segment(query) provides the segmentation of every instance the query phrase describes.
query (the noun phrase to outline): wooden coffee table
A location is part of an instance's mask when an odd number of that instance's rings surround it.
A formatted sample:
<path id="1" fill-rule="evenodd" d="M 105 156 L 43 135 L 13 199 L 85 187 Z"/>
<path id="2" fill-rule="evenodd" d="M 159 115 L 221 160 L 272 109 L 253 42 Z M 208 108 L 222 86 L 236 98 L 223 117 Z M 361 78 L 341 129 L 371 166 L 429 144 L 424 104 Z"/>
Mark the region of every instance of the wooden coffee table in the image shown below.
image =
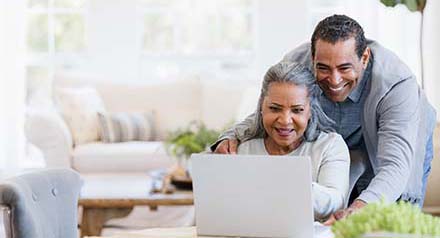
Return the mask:
<path id="1" fill-rule="evenodd" d="M 151 210 L 156 210 L 158 206 L 168 206 L 193 205 L 193 195 L 191 191 L 176 191 L 170 194 L 152 192 L 153 184 L 153 179 L 145 174 L 94 174 L 92 175 L 82 175 L 84 183 L 79 202 L 79 206 L 82 207 L 82 215 L 80 225 L 81 237 L 86 236 L 99 236 L 105 222 L 113 218 L 119 218 L 127 216 L 132 210 L 136 206 L 140 205 L 149 206 Z"/>

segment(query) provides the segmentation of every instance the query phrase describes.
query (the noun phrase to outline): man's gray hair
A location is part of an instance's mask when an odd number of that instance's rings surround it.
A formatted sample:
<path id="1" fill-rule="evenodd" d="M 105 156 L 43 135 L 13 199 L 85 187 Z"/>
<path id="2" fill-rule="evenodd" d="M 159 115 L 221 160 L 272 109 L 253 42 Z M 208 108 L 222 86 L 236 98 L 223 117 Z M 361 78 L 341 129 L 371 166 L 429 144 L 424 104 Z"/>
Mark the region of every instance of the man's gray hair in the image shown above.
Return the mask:
<path id="1" fill-rule="evenodd" d="M 303 136 L 306 141 L 315 141 L 318 137 L 321 131 L 325 131 L 327 132 L 334 131 L 333 127 L 334 123 L 324 112 L 321 107 L 318 98 L 321 93 L 319 86 L 315 83 L 315 79 L 312 73 L 305 67 L 299 63 L 288 61 L 282 61 L 272 66 L 266 73 L 262 85 L 259 99 L 256 114 L 256 121 L 257 128 L 256 132 L 262 132 L 266 135 L 263 125 L 263 121 L 261 113 L 264 99 L 267 95 L 270 84 L 275 83 L 291 83 L 300 86 L 304 86 L 307 90 L 310 103 L 311 117 L 308 122 L 308 124 Z"/>

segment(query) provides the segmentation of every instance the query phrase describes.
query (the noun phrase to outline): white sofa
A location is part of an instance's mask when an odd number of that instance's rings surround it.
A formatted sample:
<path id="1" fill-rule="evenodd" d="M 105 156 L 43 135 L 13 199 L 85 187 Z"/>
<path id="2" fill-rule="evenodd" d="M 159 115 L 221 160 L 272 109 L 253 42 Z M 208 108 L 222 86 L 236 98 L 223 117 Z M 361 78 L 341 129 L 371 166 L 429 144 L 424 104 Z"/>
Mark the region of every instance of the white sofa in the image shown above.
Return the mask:
<path id="1" fill-rule="evenodd" d="M 26 128 L 26 134 L 29 141 L 41 149 L 48 167 L 71 167 L 82 173 L 108 173 L 145 172 L 155 169 L 169 166 L 174 162 L 167 154 L 164 148 L 163 140 L 169 131 L 184 127 L 194 120 L 201 120 L 210 128 L 220 129 L 230 122 L 240 120 L 255 108 L 260 86 L 258 81 L 238 81 L 188 79 L 160 82 L 118 82 L 89 76 L 64 74 L 56 76 L 53 88 L 54 93 L 61 88 L 74 88 L 91 87 L 97 90 L 108 112 L 139 112 L 154 111 L 155 121 L 156 141 L 114 143 L 103 143 L 99 141 L 84 144 L 74 145 L 71 131 L 56 107 L 29 109 L 27 113 Z"/>

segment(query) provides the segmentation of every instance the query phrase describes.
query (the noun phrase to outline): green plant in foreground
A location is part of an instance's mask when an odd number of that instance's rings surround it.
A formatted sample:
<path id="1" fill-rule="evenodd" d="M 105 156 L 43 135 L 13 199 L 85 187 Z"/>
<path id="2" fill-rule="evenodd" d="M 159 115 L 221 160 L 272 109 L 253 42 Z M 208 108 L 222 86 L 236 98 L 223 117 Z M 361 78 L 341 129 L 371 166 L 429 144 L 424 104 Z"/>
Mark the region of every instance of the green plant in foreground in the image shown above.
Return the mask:
<path id="1" fill-rule="evenodd" d="M 388 204 L 384 202 L 370 204 L 345 219 L 338 221 L 332 226 L 332 231 L 336 238 L 354 238 L 361 237 L 364 233 L 379 232 L 385 232 L 401 234 L 408 234 L 431 235 L 440 236 L 440 218 L 423 213 L 419 208 L 409 203 L 403 202 Z"/>
<path id="2" fill-rule="evenodd" d="M 215 130 L 209 129 L 201 122 L 192 121 L 187 128 L 183 129 L 179 129 L 171 133 L 169 137 L 165 140 L 167 150 L 170 154 L 178 158 L 189 158 L 192 153 L 198 153 L 202 152 L 211 144 L 216 141 L 220 133 Z"/>

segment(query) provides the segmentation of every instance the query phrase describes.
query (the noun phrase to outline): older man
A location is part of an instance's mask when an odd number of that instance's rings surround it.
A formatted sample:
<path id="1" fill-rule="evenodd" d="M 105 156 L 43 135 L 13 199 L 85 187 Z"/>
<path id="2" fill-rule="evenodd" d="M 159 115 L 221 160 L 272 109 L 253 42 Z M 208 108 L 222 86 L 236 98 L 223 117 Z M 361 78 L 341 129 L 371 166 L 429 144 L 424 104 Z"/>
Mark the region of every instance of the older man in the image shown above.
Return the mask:
<path id="1" fill-rule="evenodd" d="M 354 20 L 344 15 L 333 15 L 322 20 L 316 27 L 312 36 L 311 42 L 300 46 L 284 57 L 289 60 L 297 61 L 309 67 L 314 73 L 316 80 L 322 91 L 320 102 L 327 115 L 335 121 L 334 129 L 342 135 L 350 150 L 352 164 L 350 174 L 353 201 L 348 208 L 334 214 L 334 218 L 339 219 L 369 203 L 384 199 L 388 201 L 404 200 L 422 206 L 432 157 L 432 138 L 435 122 L 435 112 L 428 102 L 423 91 L 419 87 L 415 77 L 407 66 L 394 54 L 377 43 L 366 39 L 362 27 Z M 235 153 L 238 142 L 258 136 L 259 132 L 251 131 L 254 115 L 250 115 L 245 121 L 237 124 L 221 136 L 219 140 L 212 148 L 218 153 Z"/>

